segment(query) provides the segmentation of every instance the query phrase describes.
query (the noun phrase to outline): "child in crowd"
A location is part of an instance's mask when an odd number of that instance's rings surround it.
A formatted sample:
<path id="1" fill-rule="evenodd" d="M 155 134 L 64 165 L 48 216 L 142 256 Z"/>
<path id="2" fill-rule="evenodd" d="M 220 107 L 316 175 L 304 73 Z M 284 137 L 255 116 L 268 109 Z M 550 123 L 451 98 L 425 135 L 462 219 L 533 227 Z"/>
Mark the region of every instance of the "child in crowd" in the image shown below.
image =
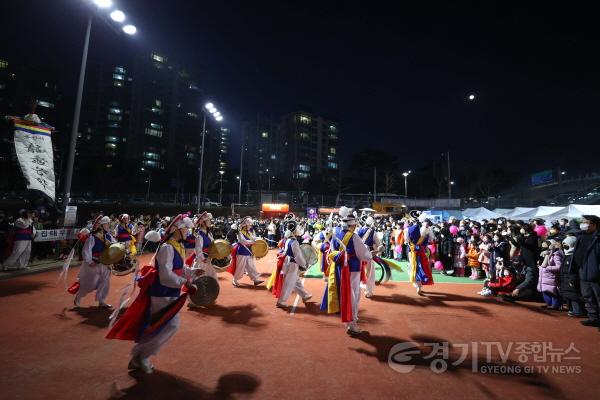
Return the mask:
<path id="1" fill-rule="evenodd" d="M 502 258 L 496 260 L 496 266 L 497 278 L 496 282 L 492 282 L 486 279 L 484 282 L 484 288 L 478 294 L 485 296 L 492 296 L 497 295 L 499 296 L 510 295 L 516 286 L 516 279 L 514 271 L 510 268 L 504 266 L 504 262 Z"/>
<path id="2" fill-rule="evenodd" d="M 456 244 L 454 252 L 454 264 L 455 276 L 459 276 L 461 277 L 465 276 L 465 260 L 467 255 L 464 243 L 464 239 L 461 237 L 456 238 Z"/>
<path id="3" fill-rule="evenodd" d="M 476 242 L 472 240 L 469 244 L 469 249 L 467 255 L 467 265 L 471 270 L 470 279 L 474 280 L 479 279 L 479 274 L 480 264 L 479 260 L 480 252 Z"/>
<path id="4" fill-rule="evenodd" d="M 479 246 L 480 252 L 478 261 L 481 263 L 481 266 L 486 275 L 486 279 L 491 279 L 491 275 L 489 265 L 490 267 L 490 261 L 491 239 L 488 234 L 484 234 L 482 238 L 482 242 Z"/>

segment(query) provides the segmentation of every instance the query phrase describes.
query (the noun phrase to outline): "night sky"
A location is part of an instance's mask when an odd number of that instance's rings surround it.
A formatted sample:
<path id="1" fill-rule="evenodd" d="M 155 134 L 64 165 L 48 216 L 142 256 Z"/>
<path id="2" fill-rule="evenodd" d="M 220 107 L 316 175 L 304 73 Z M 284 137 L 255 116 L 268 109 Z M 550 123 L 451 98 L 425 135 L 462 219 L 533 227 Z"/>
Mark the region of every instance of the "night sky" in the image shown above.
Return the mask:
<path id="1" fill-rule="evenodd" d="M 278 117 L 301 106 L 339 120 L 345 161 L 351 158 L 347 155 L 366 147 L 397 152 L 402 159 L 400 168 L 413 169 L 450 149 L 454 159 L 478 165 L 496 166 L 528 173 L 550 168 L 581 169 L 599 167 L 597 144 L 600 71 L 598 8 L 593 2 L 397 2 L 287 1 L 214 1 L 112 0 L 139 29 L 135 39 L 118 35 L 97 18 L 92 35 L 92 52 L 99 57 L 103 52 L 126 51 L 127 46 L 158 49 L 190 70 L 223 113 L 234 134 L 234 149 L 243 119 L 253 119 L 257 114 Z M 60 68 L 65 93 L 74 93 L 88 8 L 81 5 L 87 0 L 3 0 L 1 53 L 33 62 L 46 62 Z M 471 92 L 477 96 L 475 103 L 466 99 Z"/>

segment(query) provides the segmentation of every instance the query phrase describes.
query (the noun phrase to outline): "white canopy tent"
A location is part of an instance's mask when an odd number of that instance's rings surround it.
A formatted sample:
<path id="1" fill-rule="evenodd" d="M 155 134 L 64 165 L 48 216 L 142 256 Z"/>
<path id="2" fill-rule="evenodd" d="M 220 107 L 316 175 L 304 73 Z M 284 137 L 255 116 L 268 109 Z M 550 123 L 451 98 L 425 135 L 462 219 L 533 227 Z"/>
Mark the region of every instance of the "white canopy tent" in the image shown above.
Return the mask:
<path id="1" fill-rule="evenodd" d="M 512 219 L 521 219 L 517 216 L 533 211 L 531 210 L 535 210 L 535 208 L 527 207 L 517 207 L 507 214 L 506 215 L 507 218 Z"/>
<path id="2" fill-rule="evenodd" d="M 478 208 L 471 208 L 465 209 L 462 213 L 464 217 L 472 220 L 479 221 L 485 219 L 489 220 L 490 219 L 495 219 L 503 216 L 498 213 L 494 212 L 483 207 Z"/>
<path id="3" fill-rule="evenodd" d="M 530 210 L 519 215 L 514 216 L 514 219 L 519 219 L 526 220 L 536 218 L 541 218 L 545 219 L 546 216 L 551 215 L 566 208 L 564 207 L 541 206 Z"/>
<path id="4" fill-rule="evenodd" d="M 556 220 L 560 218 L 579 218 L 584 215 L 593 215 L 600 216 L 600 205 L 579 205 L 573 204 L 556 211 L 549 215 L 545 216 L 545 220 Z"/>
<path id="5" fill-rule="evenodd" d="M 509 214 L 509 213 L 513 211 L 513 209 L 509 209 L 497 208 L 492 211 L 499 214 L 501 214 L 503 216 L 505 216 Z"/>

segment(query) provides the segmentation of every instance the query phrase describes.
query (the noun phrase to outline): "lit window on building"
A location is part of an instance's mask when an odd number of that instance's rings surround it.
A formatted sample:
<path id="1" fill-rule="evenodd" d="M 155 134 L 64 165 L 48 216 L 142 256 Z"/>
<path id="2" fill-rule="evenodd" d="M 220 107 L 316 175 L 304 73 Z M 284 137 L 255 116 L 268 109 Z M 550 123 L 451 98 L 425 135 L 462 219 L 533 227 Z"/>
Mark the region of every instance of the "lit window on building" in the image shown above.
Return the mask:
<path id="1" fill-rule="evenodd" d="M 304 171 L 308 172 L 310 171 L 310 167 L 309 165 L 301 164 L 300 164 L 299 163 L 298 168 L 300 171 Z"/>
<path id="2" fill-rule="evenodd" d="M 329 161 L 335 161 L 335 156 L 330 154 L 327 156 L 327 157 Z"/>
<path id="3" fill-rule="evenodd" d="M 197 83 L 191 82 L 190 81 L 189 88 L 189 89 L 196 90 L 198 90 L 198 88 L 196 84 Z"/>
<path id="4" fill-rule="evenodd" d="M 123 67 L 119 66 L 118 66 L 114 68 L 114 71 L 115 73 L 124 74 L 126 73 L 126 71 Z"/>
<path id="5" fill-rule="evenodd" d="M 335 132 L 337 131 L 337 127 L 334 125 L 330 125 L 329 127 L 330 131 Z"/>
<path id="6" fill-rule="evenodd" d="M 105 139 L 106 142 L 118 142 L 119 140 L 119 138 L 115 136 L 106 136 Z"/>
<path id="7" fill-rule="evenodd" d="M 271 154 L 270 158 L 272 159 L 270 160 L 275 160 L 276 158 L 276 154 Z"/>
<path id="8" fill-rule="evenodd" d="M 160 115 L 162 114 L 162 110 L 161 109 L 156 107 L 152 107 L 151 110 L 154 113 Z"/>
<path id="9" fill-rule="evenodd" d="M 192 159 L 192 160 L 196 158 L 196 154 L 194 153 L 192 153 L 188 152 L 187 154 L 186 152 L 186 156 L 188 159 Z"/>
<path id="10" fill-rule="evenodd" d="M 189 112 L 188 111 L 187 116 L 191 118 L 198 119 L 198 114 L 192 112 Z"/>
<path id="11" fill-rule="evenodd" d="M 310 139 L 310 135 L 309 134 L 305 132 L 301 132 L 300 134 L 300 138 L 304 140 L 308 140 Z"/>
<path id="12" fill-rule="evenodd" d="M 113 82 L 115 87 L 121 87 L 123 86 L 123 82 L 117 81 L 115 81 Z"/>
<path id="13" fill-rule="evenodd" d="M 303 115 L 299 115 L 297 118 L 300 123 L 306 124 L 310 124 L 311 122 L 311 118 L 309 116 Z"/>
<path id="14" fill-rule="evenodd" d="M 154 123 L 150 123 L 151 128 L 158 129 L 158 130 L 162 130 L 162 125 L 160 124 Z"/>
<path id="15" fill-rule="evenodd" d="M 156 129 L 146 128 L 145 130 L 145 134 L 148 135 L 158 137 L 162 137 L 162 131 Z"/>
<path id="16" fill-rule="evenodd" d="M 48 88 L 49 87 L 49 83 L 47 82 L 45 82 L 44 85 L 45 88 Z"/>
<path id="17" fill-rule="evenodd" d="M 120 121 L 122 120 L 122 116 L 118 115 L 108 114 L 107 117 L 108 120 L 111 121 Z"/>
<path id="18" fill-rule="evenodd" d="M 158 168 L 160 165 L 161 164 L 157 161 L 153 160 L 143 160 L 142 163 L 143 166 L 148 167 Z"/>
<path id="19" fill-rule="evenodd" d="M 160 160 L 160 155 L 156 153 L 150 152 L 144 152 L 143 154 L 144 158 L 151 160 Z"/>
<path id="20" fill-rule="evenodd" d="M 8 67 L 8 62 L 4 60 L 2 60 L 0 58 L 0 69 L 4 69 Z"/>
<path id="21" fill-rule="evenodd" d="M 329 139 L 336 140 L 337 140 L 338 137 L 337 136 L 335 133 L 331 133 L 328 135 Z"/>
<path id="22" fill-rule="evenodd" d="M 109 109 L 109 113 L 114 114 L 121 114 L 122 112 L 123 111 L 119 108 L 110 107 Z"/>
<path id="23" fill-rule="evenodd" d="M 113 74 L 113 79 L 121 81 L 125 80 L 125 76 L 121 74 L 115 74 L 117 73 Z"/>
<path id="24" fill-rule="evenodd" d="M 337 163 L 335 162 L 328 162 L 328 167 L 332 169 L 337 169 Z"/>
<path id="25" fill-rule="evenodd" d="M 297 178 L 301 179 L 308 178 L 310 174 L 305 172 L 297 172 L 296 175 Z"/>
<path id="26" fill-rule="evenodd" d="M 151 56 L 153 60 L 161 63 L 165 62 L 165 57 L 162 56 L 156 53 L 152 53 Z"/>
<path id="27" fill-rule="evenodd" d="M 262 132 L 261 135 L 262 138 L 268 138 L 269 134 L 268 136 L 268 132 Z"/>
<path id="28" fill-rule="evenodd" d="M 336 154 L 336 148 L 332 147 L 330 149 L 330 153 L 332 154 Z"/>
<path id="29" fill-rule="evenodd" d="M 120 128 L 120 124 L 117 122 L 111 122 L 107 124 L 107 127 L 112 128 Z"/>
<path id="30" fill-rule="evenodd" d="M 112 164 L 106 164 L 106 168 L 112 168 Z"/>
<path id="31" fill-rule="evenodd" d="M 37 103 L 40 106 L 48 108 L 54 108 L 55 106 L 54 104 L 46 101 L 38 100 Z"/>
<path id="32" fill-rule="evenodd" d="M 157 99 L 155 99 L 154 104 L 157 107 L 161 107 L 162 105 L 162 101 Z"/>
<path id="33" fill-rule="evenodd" d="M 105 146 L 106 149 L 116 149 L 117 145 L 114 143 L 106 143 Z"/>

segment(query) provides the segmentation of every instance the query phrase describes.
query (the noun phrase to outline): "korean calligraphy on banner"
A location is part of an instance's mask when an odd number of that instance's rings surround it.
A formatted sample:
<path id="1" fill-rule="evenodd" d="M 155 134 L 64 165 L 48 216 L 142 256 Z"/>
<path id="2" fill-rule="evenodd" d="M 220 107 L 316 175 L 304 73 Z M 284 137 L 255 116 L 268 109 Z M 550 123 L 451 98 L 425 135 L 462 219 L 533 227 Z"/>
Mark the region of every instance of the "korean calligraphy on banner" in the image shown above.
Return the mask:
<path id="1" fill-rule="evenodd" d="M 43 126 L 24 124 L 15 121 L 14 144 L 19 163 L 24 176 L 27 181 L 27 188 L 41 191 L 54 201 L 55 199 L 55 179 L 53 161 L 53 152 L 51 138 L 51 130 Z"/>
<path id="2" fill-rule="evenodd" d="M 81 228 L 58 228 L 60 229 L 40 230 L 36 231 L 36 235 L 33 242 L 41 242 L 62 240 L 73 239 L 77 239 L 77 235 Z"/>

